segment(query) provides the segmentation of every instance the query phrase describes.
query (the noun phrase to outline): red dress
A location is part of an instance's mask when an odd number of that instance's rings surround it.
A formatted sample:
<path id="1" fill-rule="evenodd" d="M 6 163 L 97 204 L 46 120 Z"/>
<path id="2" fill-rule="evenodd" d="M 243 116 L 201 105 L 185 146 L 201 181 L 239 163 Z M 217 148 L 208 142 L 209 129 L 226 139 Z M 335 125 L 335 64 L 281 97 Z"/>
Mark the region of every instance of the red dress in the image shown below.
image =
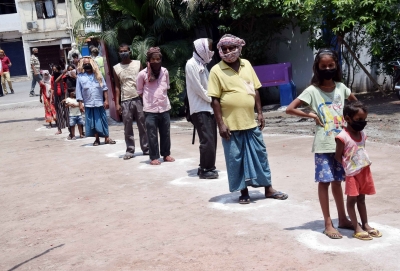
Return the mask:
<path id="1" fill-rule="evenodd" d="M 46 86 L 46 84 L 40 84 L 42 99 L 45 111 L 45 121 L 49 123 L 56 121 L 56 111 L 54 105 L 50 103 L 50 96 L 50 95 Z M 49 97 L 47 97 L 47 93 L 49 96 Z"/>

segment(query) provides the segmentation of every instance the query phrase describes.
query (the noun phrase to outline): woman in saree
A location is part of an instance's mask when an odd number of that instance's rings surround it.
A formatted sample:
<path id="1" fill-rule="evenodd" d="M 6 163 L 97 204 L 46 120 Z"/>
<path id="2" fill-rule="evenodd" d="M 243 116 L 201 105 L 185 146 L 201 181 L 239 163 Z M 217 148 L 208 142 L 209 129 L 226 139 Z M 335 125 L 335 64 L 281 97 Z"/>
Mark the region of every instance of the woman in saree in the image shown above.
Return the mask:
<path id="1" fill-rule="evenodd" d="M 51 68 L 53 69 L 53 74 L 51 78 L 51 101 L 54 105 L 57 115 L 57 120 L 56 125 L 57 123 L 58 130 L 55 135 L 61 134 L 63 129 L 67 127 L 70 131 L 69 124 L 69 108 L 64 106 L 64 101 L 67 97 L 67 88 L 66 84 L 63 80 L 63 75 L 61 71 L 61 67 L 55 65 Z"/>
<path id="2" fill-rule="evenodd" d="M 40 84 L 40 102 L 43 103 L 45 112 L 45 121 L 50 124 L 48 128 L 52 128 L 52 121 L 56 122 L 56 111 L 53 104 L 51 102 L 51 77 L 48 70 L 44 70 L 42 74 L 43 74 L 43 77 L 42 84 Z"/>

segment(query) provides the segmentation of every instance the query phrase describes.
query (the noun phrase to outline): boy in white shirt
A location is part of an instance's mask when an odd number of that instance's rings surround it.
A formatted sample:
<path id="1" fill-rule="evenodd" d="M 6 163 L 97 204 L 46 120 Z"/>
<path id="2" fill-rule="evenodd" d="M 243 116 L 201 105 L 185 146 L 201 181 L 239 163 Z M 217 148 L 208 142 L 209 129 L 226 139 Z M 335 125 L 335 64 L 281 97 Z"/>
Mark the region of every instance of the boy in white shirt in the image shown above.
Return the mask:
<path id="1" fill-rule="evenodd" d="M 70 92 L 70 97 L 65 100 L 65 104 L 69 107 L 69 119 L 71 132 L 71 136 L 70 140 L 76 140 L 75 133 L 75 125 L 78 125 L 78 129 L 80 136 L 80 138 L 84 138 L 83 131 L 83 127 L 85 124 L 82 114 L 80 110 L 78 101 L 76 100 L 76 96 L 75 92 Z"/>

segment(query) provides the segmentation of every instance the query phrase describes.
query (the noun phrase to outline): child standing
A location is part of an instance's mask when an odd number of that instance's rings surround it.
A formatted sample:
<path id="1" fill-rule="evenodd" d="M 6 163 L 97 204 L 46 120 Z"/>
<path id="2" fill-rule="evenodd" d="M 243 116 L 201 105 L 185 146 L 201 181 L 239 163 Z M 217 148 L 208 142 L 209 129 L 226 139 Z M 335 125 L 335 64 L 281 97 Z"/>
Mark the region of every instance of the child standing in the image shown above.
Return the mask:
<path id="1" fill-rule="evenodd" d="M 346 175 L 345 193 L 347 196 L 347 210 L 354 228 L 355 229 L 353 237 L 362 240 L 372 240 L 372 237 L 381 237 L 382 235 L 379 231 L 369 226 L 368 223 L 367 212 L 365 202 L 365 195 L 372 195 L 376 193 L 372 176 L 370 169 L 371 162 L 365 149 L 366 134 L 362 131 L 367 124 L 366 120 L 368 112 L 364 104 L 359 101 L 354 101 L 346 105 L 343 110 L 345 120 L 348 126 L 336 136 L 336 152 L 335 159 L 343 164 Z M 356 203 L 362 223 L 362 225 L 358 224 L 355 208 Z"/>
<path id="2" fill-rule="evenodd" d="M 70 97 L 65 100 L 65 102 L 66 106 L 70 107 L 69 112 L 69 123 L 71 131 L 71 136 L 66 139 L 72 140 L 76 140 L 75 133 L 75 125 L 78 125 L 78 130 L 80 134 L 80 138 L 84 137 L 83 131 L 83 127 L 85 124 L 79 106 L 79 104 L 76 99 L 76 95 L 74 91 L 70 93 Z"/>
<path id="3" fill-rule="evenodd" d="M 341 164 L 334 159 L 336 149 L 335 136 L 341 132 L 344 124 L 343 113 L 344 99 L 357 100 L 355 96 L 351 94 L 351 90 L 342 83 L 342 75 L 337 53 L 329 49 L 320 49 L 316 55 L 313 66 L 313 75 L 310 86 L 303 91 L 286 109 L 287 114 L 295 115 L 300 117 L 313 118 L 316 122 L 316 130 L 312 150 L 315 154 L 315 181 L 318 182 L 318 194 L 320 203 L 324 218 L 325 226 L 324 234 L 333 239 L 339 239 L 343 237 L 333 225 L 330 215 L 329 206 L 329 187 L 332 183 L 332 193 L 336 203 L 338 214 L 338 228 L 353 229 L 352 223 L 347 219 L 344 206 L 343 194 L 341 182 L 345 180 L 345 173 Z M 303 105 L 309 106 L 314 112 L 304 112 L 297 108 Z"/>

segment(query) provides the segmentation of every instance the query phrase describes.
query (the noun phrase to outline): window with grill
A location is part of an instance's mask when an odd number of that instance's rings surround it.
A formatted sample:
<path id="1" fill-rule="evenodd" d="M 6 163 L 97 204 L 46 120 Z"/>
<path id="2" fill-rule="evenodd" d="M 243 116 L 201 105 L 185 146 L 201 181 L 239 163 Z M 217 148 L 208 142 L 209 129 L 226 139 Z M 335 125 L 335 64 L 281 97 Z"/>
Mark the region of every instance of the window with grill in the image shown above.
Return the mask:
<path id="1" fill-rule="evenodd" d="M 56 14 L 55 15 L 55 11 L 54 0 L 38 0 L 40 1 L 35 1 L 35 5 L 37 14 L 37 18 L 40 19 L 54 18 Z"/>

